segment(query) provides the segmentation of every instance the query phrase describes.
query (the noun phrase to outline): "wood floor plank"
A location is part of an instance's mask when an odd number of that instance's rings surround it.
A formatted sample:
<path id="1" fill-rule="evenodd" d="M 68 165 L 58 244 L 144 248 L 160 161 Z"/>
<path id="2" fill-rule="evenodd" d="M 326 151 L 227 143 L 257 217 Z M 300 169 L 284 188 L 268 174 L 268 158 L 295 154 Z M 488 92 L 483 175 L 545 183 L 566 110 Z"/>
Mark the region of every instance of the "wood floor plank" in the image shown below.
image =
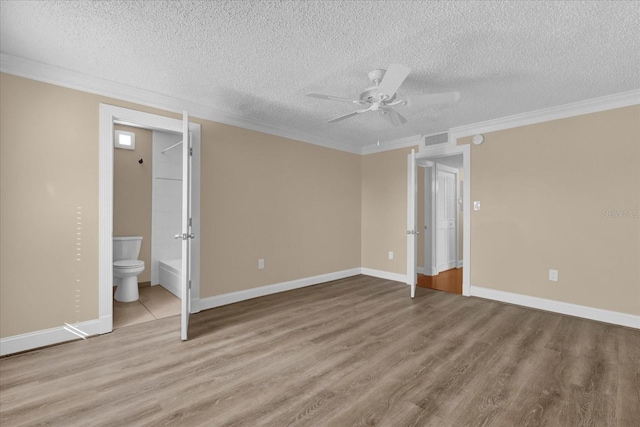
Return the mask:
<path id="1" fill-rule="evenodd" d="M 640 426 L 640 331 L 491 301 L 418 288 L 414 299 L 410 299 L 407 285 L 366 276 L 357 276 L 200 312 L 191 318 L 190 341 L 179 341 L 179 315 L 119 329 L 109 334 L 6 357 L 0 360 L 0 425 L 103 426 L 324 426 L 371 425 L 396 426 Z"/>

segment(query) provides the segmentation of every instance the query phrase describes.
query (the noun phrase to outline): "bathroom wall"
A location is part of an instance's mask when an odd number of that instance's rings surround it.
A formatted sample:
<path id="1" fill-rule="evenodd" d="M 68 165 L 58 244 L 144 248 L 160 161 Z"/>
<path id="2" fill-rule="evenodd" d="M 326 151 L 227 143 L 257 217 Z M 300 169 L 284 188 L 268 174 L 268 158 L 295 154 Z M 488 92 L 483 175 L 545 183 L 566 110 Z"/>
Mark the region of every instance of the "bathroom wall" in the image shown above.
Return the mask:
<path id="1" fill-rule="evenodd" d="M 161 152 L 182 140 L 182 135 L 173 134 L 159 131 L 153 131 L 153 186 L 152 215 L 152 260 L 150 265 L 151 277 L 151 285 L 159 284 L 159 267 L 158 262 L 162 260 L 181 259 L 181 240 L 177 240 L 173 237 L 181 232 L 182 204 L 182 144 L 164 152 Z"/>
<path id="2" fill-rule="evenodd" d="M 113 129 L 136 133 L 135 150 L 114 148 L 114 165 L 113 232 L 114 236 L 141 235 L 143 239 L 139 259 L 145 262 L 145 270 L 138 277 L 138 283 L 150 281 L 151 250 L 152 234 L 151 229 L 152 162 L 152 132 L 149 130 L 125 126 L 117 125 Z M 143 159 L 143 164 L 139 163 L 139 159 Z"/>

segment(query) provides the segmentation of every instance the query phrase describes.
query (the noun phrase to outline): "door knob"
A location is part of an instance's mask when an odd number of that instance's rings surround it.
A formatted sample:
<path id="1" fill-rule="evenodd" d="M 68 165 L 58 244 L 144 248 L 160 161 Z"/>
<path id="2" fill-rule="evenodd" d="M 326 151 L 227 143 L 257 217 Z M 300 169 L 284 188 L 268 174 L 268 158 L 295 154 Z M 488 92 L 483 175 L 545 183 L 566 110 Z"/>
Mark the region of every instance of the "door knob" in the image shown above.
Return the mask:
<path id="1" fill-rule="evenodd" d="M 178 234 L 174 235 L 174 238 L 177 239 L 187 240 L 188 239 L 193 239 L 196 237 L 194 233 L 186 234 L 186 233 L 184 234 Z"/>

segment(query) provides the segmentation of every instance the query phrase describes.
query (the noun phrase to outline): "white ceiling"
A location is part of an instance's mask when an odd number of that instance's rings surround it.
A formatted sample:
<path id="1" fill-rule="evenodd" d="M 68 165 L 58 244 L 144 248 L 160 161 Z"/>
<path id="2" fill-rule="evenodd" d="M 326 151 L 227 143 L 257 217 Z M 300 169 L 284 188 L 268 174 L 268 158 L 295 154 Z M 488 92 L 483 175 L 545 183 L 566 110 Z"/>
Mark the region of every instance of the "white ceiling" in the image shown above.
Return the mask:
<path id="1" fill-rule="evenodd" d="M 414 135 L 440 132 L 450 128 L 632 90 L 640 88 L 640 8 L 637 2 L 554 1 L 550 2 L 305 1 L 299 2 L 261 1 L 108 1 L 1 1 L 0 49 L 3 54 L 30 60 L 198 104 L 325 141 L 358 147 Z M 317 92 L 353 98 L 370 85 L 367 72 L 397 62 L 413 69 L 397 96 L 458 90 L 463 95 L 458 104 L 417 109 L 397 107 L 410 121 L 397 129 L 372 112 L 329 125 L 325 121 L 354 110 L 350 104 L 309 98 L 304 93 Z"/>

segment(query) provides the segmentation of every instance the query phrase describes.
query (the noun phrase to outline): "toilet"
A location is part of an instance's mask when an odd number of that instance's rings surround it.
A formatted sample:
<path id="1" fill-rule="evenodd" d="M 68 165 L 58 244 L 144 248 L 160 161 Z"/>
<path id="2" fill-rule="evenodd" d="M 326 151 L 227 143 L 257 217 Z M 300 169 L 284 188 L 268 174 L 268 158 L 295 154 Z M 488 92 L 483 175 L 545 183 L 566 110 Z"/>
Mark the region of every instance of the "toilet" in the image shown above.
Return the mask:
<path id="1" fill-rule="evenodd" d="M 116 301 L 123 302 L 130 302 L 137 301 L 139 297 L 137 276 L 143 272 L 145 267 L 144 261 L 138 260 L 140 250 L 142 241 L 142 236 L 123 236 L 121 237 L 113 237 L 113 272 L 114 284 L 117 288 L 114 297 Z"/>

